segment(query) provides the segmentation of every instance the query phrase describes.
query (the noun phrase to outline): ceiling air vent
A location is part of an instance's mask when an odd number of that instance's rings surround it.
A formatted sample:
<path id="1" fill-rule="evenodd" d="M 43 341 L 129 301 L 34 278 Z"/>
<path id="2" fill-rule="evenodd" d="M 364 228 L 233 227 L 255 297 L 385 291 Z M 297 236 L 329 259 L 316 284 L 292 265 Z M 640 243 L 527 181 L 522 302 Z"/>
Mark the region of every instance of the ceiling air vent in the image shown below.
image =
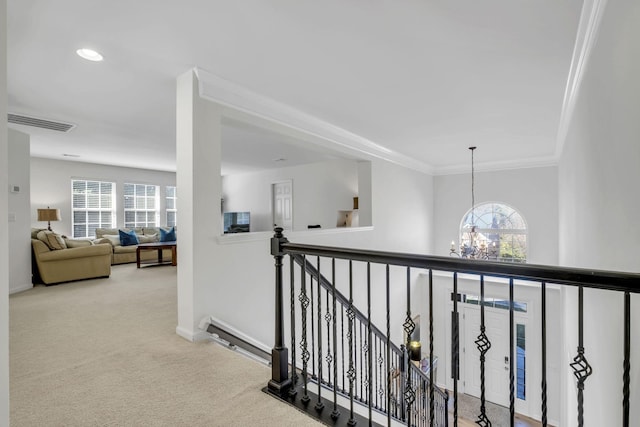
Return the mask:
<path id="1" fill-rule="evenodd" d="M 62 132 L 68 132 L 77 126 L 73 124 L 47 120 L 18 114 L 8 113 L 8 122 L 13 124 L 29 126 L 52 130 Z"/>

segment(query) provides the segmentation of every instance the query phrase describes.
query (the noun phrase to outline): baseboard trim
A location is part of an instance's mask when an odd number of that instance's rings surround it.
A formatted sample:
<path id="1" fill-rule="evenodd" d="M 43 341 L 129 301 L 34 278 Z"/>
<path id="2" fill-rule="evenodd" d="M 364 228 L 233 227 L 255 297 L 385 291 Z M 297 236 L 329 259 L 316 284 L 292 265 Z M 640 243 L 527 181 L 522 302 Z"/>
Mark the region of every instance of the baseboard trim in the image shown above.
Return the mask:
<path id="1" fill-rule="evenodd" d="M 9 292 L 10 295 L 13 294 L 20 292 L 21 292 L 32 289 L 33 288 L 33 284 L 29 283 L 16 287 L 10 287 Z"/>
<path id="2" fill-rule="evenodd" d="M 208 339 L 208 334 L 204 331 L 199 331 L 195 333 L 179 326 L 176 326 L 176 334 L 190 342 L 196 342 L 203 341 Z"/>
<path id="3" fill-rule="evenodd" d="M 271 355 L 271 347 L 249 336 L 225 322 L 212 316 L 208 318 L 209 323 L 232 334 L 246 342 L 263 351 Z"/>

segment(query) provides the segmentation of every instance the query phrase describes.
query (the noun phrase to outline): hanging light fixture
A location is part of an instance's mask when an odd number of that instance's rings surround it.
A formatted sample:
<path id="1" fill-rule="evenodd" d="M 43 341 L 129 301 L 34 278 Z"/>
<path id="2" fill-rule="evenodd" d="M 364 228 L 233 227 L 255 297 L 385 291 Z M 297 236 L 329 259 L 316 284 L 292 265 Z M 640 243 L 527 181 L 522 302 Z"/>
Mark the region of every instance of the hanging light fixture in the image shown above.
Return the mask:
<path id="1" fill-rule="evenodd" d="M 459 246 L 459 250 L 456 250 L 455 240 L 451 242 L 450 255 L 468 259 L 497 259 L 498 249 L 495 242 L 490 245 L 487 244 L 487 239 L 477 232 L 477 228 L 475 214 L 475 187 L 474 152 L 477 147 L 473 146 L 468 148 L 471 152 L 471 219 L 470 223 L 464 226 L 469 230 L 464 233 L 465 237 L 462 238 Z"/>

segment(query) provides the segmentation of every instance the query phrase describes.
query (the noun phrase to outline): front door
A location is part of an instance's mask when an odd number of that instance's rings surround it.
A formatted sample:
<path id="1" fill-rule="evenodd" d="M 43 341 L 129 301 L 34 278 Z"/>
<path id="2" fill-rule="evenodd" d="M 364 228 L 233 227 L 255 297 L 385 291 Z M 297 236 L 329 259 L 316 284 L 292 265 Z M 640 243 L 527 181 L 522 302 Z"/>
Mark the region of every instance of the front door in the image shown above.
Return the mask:
<path id="1" fill-rule="evenodd" d="M 510 397 L 509 376 L 509 314 L 507 310 L 485 308 L 485 333 L 491 343 L 491 347 L 485 357 L 485 392 L 486 400 L 504 406 L 509 406 Z M 465 306 L 463 310 L 464 316 L 464 333 L 465 393 L 478 397 L 481 393 L 480 368 L 480 353 L 475 343 L 480 333 L 480 308 L 476 306 Z"/>

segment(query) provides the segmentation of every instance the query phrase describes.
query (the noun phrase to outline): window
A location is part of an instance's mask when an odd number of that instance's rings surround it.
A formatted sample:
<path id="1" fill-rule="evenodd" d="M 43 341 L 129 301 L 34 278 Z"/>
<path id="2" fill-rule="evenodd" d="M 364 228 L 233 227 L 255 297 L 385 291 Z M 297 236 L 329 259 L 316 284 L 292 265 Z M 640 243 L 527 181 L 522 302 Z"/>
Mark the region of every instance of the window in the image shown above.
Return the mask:
<path id="1" fill-rule="evenodd" d="M 177 213 L 177 192 L 175 186 L 168 186 L 165 188 L 166 208 L 166 225 L 170 227 L 176 225 Z"/>
<path id="2" fill-rule="evenodd" d="M 73 237 L 78 238 L 95 236 L 95 228 L 113 228 L 115 223 L 115 184 L 111 182 L 107 182 L 86 180 L 80 180 L 72 179 L 72 223 Z"/>
<path id="3" fill-rule="evenodd" d="M 158 188 L 156 185 L 136 184 L 130 184 L 124 183 L 124 216 L 125 214 L 124 224 L 125 228 L 144 227 L 153 227 L 157 226 L 158 212 Z"/>
<path id="4" fill-rule="evenodd" d="M 503 203 L 483 203 L 468 211 L 463 218 L 460 228 L 460 241 L 462 247 L 470 247 L 474 244 L 486 250 L 488 259 L 509 262 L 526 262 L 527 252 L 527 229 L 525 219 L 513 208 Z M 476 234 L 473 238 L 471 236 L 474 230 Z"/>
<path id="5" fill-rule="evenodd" d="M 495 298 L 485 297 L 484 302 L 484 307 L 490 307 L 500 309 L 509 310 L 509 301 L 501 298 Z M 461 294 L 460 301 L 464 303 L 475 305 L 480 305 L 480 296 L 476 295 L 468 294 Z M 516 301 L 513 302 L 515 312 L 527 312 L 527 303 Z"/>
<path id="6" fill-rule="evenodd" d="M 517 399 L 526 400 L 526 349 L 525 324 L 517 324 L 517 334 L 516 339 L 517 345 L 516 349 L 517 373 Z"/>

